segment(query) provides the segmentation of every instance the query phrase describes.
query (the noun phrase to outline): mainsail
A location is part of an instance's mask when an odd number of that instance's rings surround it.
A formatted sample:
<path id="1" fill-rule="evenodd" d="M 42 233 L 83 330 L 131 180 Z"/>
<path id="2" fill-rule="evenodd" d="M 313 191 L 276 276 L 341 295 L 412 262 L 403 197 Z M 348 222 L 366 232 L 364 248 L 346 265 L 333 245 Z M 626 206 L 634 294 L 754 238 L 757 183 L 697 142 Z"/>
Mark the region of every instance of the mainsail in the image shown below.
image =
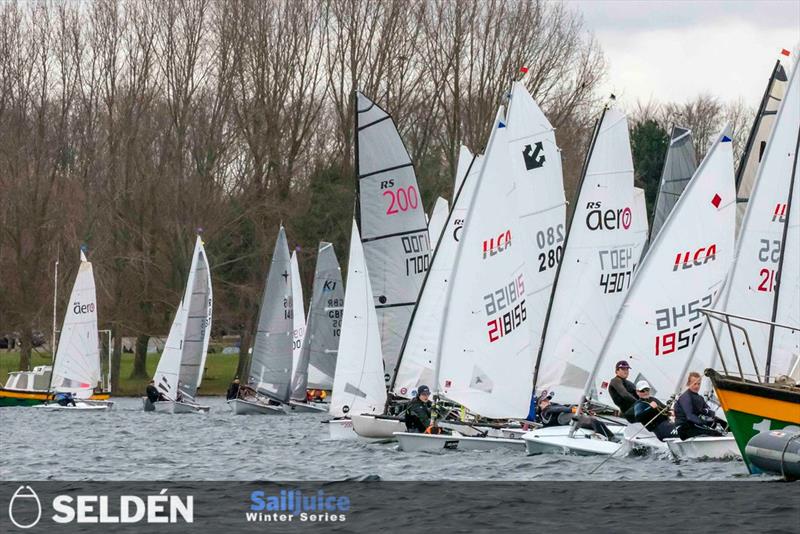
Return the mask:
<path id="1" fill-rule="evenodd" d="M 432 258 L 429 269 L 402 348 L 398 369 L 391 389 L 398 396 L 409 398 L 414 396 L 419 385 L 426 384 L 434 384 L 434 373 L 436 361 L 439 356 L 448 286 L 454 267 L 461 233 L 467 216 L 467 208 L 472 201 L 474 186 L 481 169 L 482 157 L 478 156 L 467 170 L 467 176 L 460 182 L 460 189 L 456 194 L 451 211 L 445 223 L 445 228 L 435 246 L 435 253 Z"/>
<path id="2" fill-rule="evenodd" d="M 209 344 L 212 316 L 213 300 L 210 271 L 202 240 L 198 235 L 196 241 L 185 292 L 177 311 L 156 371 L 155 378 L 156 386 L 168 400 L 177 400 L 178 391 L 191 397 L 195 396 L 201 383 Z"/>
<path id="3" fill-rule="evenodd" d="M 342 309 L 344 301 L 344 291 L 340 269 L 332 243 L 320 242 L 307 323 L 300 357 L 292 384 L 292 400 L 305 401 L 307 388 L 315 389 L 332 390 L 341 328 Z"/>
<path id="4" fill-rule="evenodd" d="M 356 215 L 377 312 L 383 356 L 387 372 L 386 381 L 390 381 L 418 294 L 428 265 L 431 248 L 425 215 L 412 161 L 390 115 L 358 91 L 356 97 L 357 120 L 356 155 L 358 197 Z"/>
<path id="5" fill-rule="evenodd" d="M 352 227 L 348 265 L 348 273 L 345 294 L 341 336 L 334 380 L 330 412 L 335 417 L 341 417 L 351 413 L 359 414 L 364 413 L 382 414 L 386 401 L 386 393 L 380 335 L 376 310 L 373 304 L 373 296 L 363 248 L 355 220 Z"/>
<path id="6" fill-rule="evenodd" d="M 249 384 L 261 393 L 281 402 L 288 401 L 290 394 L 291 374 L 293 365 L 292 334 L 294 328 L 292 295 L 291 262 L 285 231 L 281 225 L 275 247 L 262 298 L 249 373 Z"/>
<path id="7" fill-rule="evenodd" d="M 565 227 L 566 207 L 560 150 L 556 144 L 554 129 L 521 81 L 513 83 L 507 118 L 507 126 L 511 167 L 516 185 L 520 187 L 519 191 L 522 225 L 522 245 L 526 250 L 525 262 L 529 266 L 525 295 L 528 311 L 528 324 L 534 341 L 533 354 L 537 354 L 557 268 L 561 259 L 566 231 Z"/>
<path id="8" fill-rule="evenodd" d="M 292 340 L 292 373 L 293 381 L 296 374 L 302 350 L 302 345 L 305 334 L 306 324 L 306 319 L 301 278 L 296 251 L 292 251 L 290 260 L 291 268 L 292 296 L 292 315 L 293 319 Z"/>
<path id="9" fill-rule="evenodd" d="M 520 216 L 523 189 L 511 167 L 509 159 L 508 134 L 503 120 L 501 108 L 494 123 L 480 175 L 477 180 L 456 255 L 455 266 L 448 287 L 440 356 L 435 374 L 437 391 L 444 397 L 460 404 L 473 412 L 489 418 L 526 417 L 531 395 L 533 367 L 531 335 L 528 320 L 530 307 L 526 300 L 529 267 L 526 263 L 527 248 L 522 244 L 525 234 Z"/>
<path id="10" fill-rule="evenodd" d="M 600 403 L 613 406 L 608 391 L 608 381 L 613 375 L 616 360 L 628 360 L 633 370 L 632 381 L 647 380 L 654 395 L 672 395 L 684 381 L 683 374 L 704 319 L 700 309 L 711 307 L 718 297 L 733 258 L 735 221 L 735 194 L 732 143 L 726 127 L 719 136 L 687 187 L 653 243 L 633 282 L 604 346 L 587 393 Z"/>
<path id="11" fill-rule="evenodd" d="M 677 126 L 672 126 L 669 145 L 656 198 L 654 215 L 651 230 L 650 241 L 654 240 L 668 217 L 695 171 L 697 166 L 694 148 L 692 139 L 691 130 Z"/>
<path id="12" fill-rule="evenodd" d="M 634 220 L 639 212 L 636 208 L 633 183 L 633 167 L 627 121 L 623 113 L 615 109 L 606 109 L 597 125 L 586 161 L 553 292 L 538 360 L 536 382 L 537 393 L 545 390 L 557 392 L 558 401 L 565 404 L 581 403 L 585 388 L 609 331 L 635 275 L 647 233 L 636 229 L 647 228 Z"/>
<path id="13" fill-rule="evenodd" d="M 453 201 L 454 203 L 456 198 L 464 180 L 472 165 L 474 156 L 466 146 L 461 145 L 459 151 L 459 155 L 455 177 L 453 195 Z"/>
<path id="14" fill-rule="evenodd" d="M 91 397 L 93 388 L 100 383 L 101 375 L 97 323 L 97 303 L 92 264 L 88 260 L 82 251 L 79 269 L 68 303 L 56 353 L 52 374 L 51 388 L 56 392 L 69 391 L 81 398 Z"/>
<path id="15" fill-rule="evenodd" d="M 441 197 L 438 197 L 434 205 L 428 225 L 429 234 L 435 253 L 435 248 L 447 219 L 449 212 L 448 201 Z"/>
<path id="16" fill-rule="evenodd" d="M 753 190 L 759 166 L 765 153 L 768 140 L 774 124 L 776 115 L 782 101 L 788 80 L 785 70 L 779 59 L 774 66 L 757 113 L 741 160 L 738 167 L 736 179 L 737 191 L 737 232 L 744 217 L 747 203 Z"/>
<path id="17" fill-rule="evenodd" d="M 740 228 L 734 263 L 717 308 L 725 312 L 766 321 L 772 321 L 785 223 L 792 176 L 795 165 L 800 124 L 800 90 L 799 71 L 795 69 L 766 148 L 746 206 L 746 211 Z M 713 326 L 723 356 L 738 353 L 745 374 L 755 379 L 756 372 L 749 356 L 748 343 L 758 364 L 758 371 L 763 377 L 768 351 L 770 328 L 767 324 L 747 323 L 747 339 L 741 331 L 730 331 L 718 323 Z M 695 349 L 696 359 L 701 362 L 715 361 L 717 351 L 711 331 L 706 326 Z M 787 373 L 793 361 L 780 359 L 773 361 L 773 370 L 778 374 Z M 784 270 L 786 282 L 791 280 L 792 274 Z M 731 334 L 735 340 L 732 347 Z M 782 273 L 779 280 L 785 281 Z"/>

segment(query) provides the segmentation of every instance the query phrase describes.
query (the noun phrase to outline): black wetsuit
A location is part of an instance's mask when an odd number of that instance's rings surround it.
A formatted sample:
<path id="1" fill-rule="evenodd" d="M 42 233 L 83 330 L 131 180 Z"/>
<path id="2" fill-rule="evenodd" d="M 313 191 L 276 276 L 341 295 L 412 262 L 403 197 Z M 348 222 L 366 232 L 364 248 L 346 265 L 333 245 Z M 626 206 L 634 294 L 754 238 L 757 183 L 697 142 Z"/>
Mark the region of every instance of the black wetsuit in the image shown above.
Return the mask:
<path id="1" fill-rule="evenodd" d="M 719 432 L 710 427 L 715 424 L 715 413 L 708 405 L 701 395 L 690 390 L 686 390 L 679 398 L 675 406 L 675 421 L 679 437 L 683 440 L 699 436 L 721 436 Z"/>
<path id="2" fill-rule="evenodd" d="M 231 383 L 227 391 L 226 398 L 228 400 L 234 399 L 238 398 L 239 394 L 240 384 L 236 383 Z"/>
<path id="3" fill-rule="evenodd" d="M 666 405 L 655 397 L 650 397 L 646 399 L 638 399 L 633 407 L 635 421 L 644 425 L 647 430 L 654 433 L 658 439 L 662 441 L 666 438 L 671 437 L 675 437 L 675 426 L 669 419 L 667 414 Z M 649 402 L 655 402 L 658 408 L 653 408 Z"/>
<path id="4" fill-rule="evenodd" d="M 613 401 L 618 407 L 622 415 L 630 422 L 635 422 L 633 410 L 633 406 L 638 399 L 635 387 L 633 383 L 616 375 L 615 377 L 610 380 L 608 390 Z"/>
<path id="5" fill-rule="evenodd" d="M 573 414 L 573 407 L 554 403 L 551 403 L 540 412 L 539 417 L 540 421 L 544 427 L 553 426 L 564 426 L 569 425 L 575 416 Z M 579 427 L 593 431 L 604 436 L 609 440 L 613 440 L 614 436 L 608 427 L 603 423 L 595 418 L 588 415 L 579 415 L 577 419 Z"/>
<path id="6" fill-rule="evenodd" d="M 431 423 L 431 415 L 432 403 L 429 401 L 424 402 L 418 397 L 416 397 L 408 403 L 405 415 L 405 423 L 406 427 L 409 432 L 417 432 L 424 433 Z"/>
<path id="7" fill-rule="evenodd" d="M 155 403 L 161 399 L 161 395 L 157 389 L 154 385 L 148 385 L 146 389 L 146 395 L 151 403 Z"/>

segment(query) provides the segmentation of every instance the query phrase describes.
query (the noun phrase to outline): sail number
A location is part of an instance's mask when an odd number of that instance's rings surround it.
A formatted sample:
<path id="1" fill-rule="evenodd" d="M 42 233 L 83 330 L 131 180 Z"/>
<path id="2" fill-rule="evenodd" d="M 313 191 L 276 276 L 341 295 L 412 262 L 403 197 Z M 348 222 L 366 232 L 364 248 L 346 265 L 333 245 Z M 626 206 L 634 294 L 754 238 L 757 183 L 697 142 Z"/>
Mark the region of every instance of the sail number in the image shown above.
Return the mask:
<path id="1" fill-rule="evenodd" d="M 390 189 L 383 191 L 383 197 L 389 197 L 389 204 L 386 210 L 386 215 L 394 215 L 399 213 L 417 209 L 419 205 L 419 195 L 414 185 L 410 185 L 406 188 L 398 187 L 396 191 Z"/>
<path id="2" fill-rule="evenodd" d="M 621 292 L 629 288 L 637 266 L 633 261 L 633 247 L 621 247 L 612 249 L 604 250 L 599 250 L 599 256 L 601 271 L 613 270 L 615 272 L 601 272 L 599 285 L 603 288 L 605 294 L 611 294 Z"/>
<path id="3" fill-rule="evenodd" d="M 694 343 L 702 325 L 700 308 L 710 308 L 715 292 L 685 304 L 656 310 L 656 330 L 674 329 L 674 331 L 658 334 L 655 339 L 655 356 L 667 355 L 687 348 Z M 681 318 L 694 323 L 684 328 L 678 329 Z"/>
<path id="4" fill-rule="evenodd" d="M 344 303 L 343 299 L 337 298 L 332 299 L 327 299 L 327 305 L 328 311 L 327 313 L 332 331 L 334 337 L 339 337 L 341 333 L 342 313 Z"/>
<path id="5" fill-rule="evenodd" d="M 487 316 L 502 315 L 492 318 L 487 322 L 489 341 L 493 343 L 520 326 L 527 318 L 524 296 L 525 292 L 523 275 L 519 274 L 516 279 L 496 290 L 484 295 L 484 308 Z"/>
<path id="6" fill-rule="evenodd" d="M 557 226 L 538 231 L 536 235 L 536 242 L 538 247 L 541 251 L 538 255 L 540 273 L 557 266 L 561 260 L 563 252 L 564 228 L 564 224 L 558 224 Z"/>
<path id="7" fill-rule="evenodd" d="M 406 276 L 416 275 L 424 273 L 428 270 L 430 259 L 429 251 L 430 247 L 429 237 L 427 232 L 421 232 L 421 233 L 402 237 L 402 241 L 404 252 L 408 255 L 405 260 Z"/>

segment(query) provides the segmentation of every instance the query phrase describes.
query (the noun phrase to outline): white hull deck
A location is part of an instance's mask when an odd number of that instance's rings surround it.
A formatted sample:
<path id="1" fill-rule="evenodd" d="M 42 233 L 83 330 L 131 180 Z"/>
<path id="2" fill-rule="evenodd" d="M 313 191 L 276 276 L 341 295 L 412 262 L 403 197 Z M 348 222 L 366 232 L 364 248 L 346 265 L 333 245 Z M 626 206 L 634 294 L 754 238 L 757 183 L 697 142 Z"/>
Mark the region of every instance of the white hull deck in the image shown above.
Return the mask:
<path id="1" fill-rule="evenodd" d="M 684 441 L 679 439 L 671 439 L 665 440 L 670 452 L 676 460 L 695 460 L 699 459 L 716 460 L 733 460 L 742 458 L 741 453 L 732 434 L 730 433 L 720 437 L 703 436 L 688 439 Z"/>
<path id="2" fill-rule="evenodd" d="M 241 399 L 231 399 L 227 401 L 228 406 L 231 408 L 234 415 L 287 415 L 282 406 L 272 405 L 262 402 L 257 402 Z"/>
<path id="3" fill-rule="evenodd" d="M 153 411 L 161 413 L 179 414 L 192 413 L 207 413 L 210 411 L 210 407 L 197 404 L 167 400 L 165 401 L 158 401 L 155 403 L 151 403 L 147 397 L 143 397 L 143 403 L 144 411 Z"/>
<path id="4" fill-rule="evenodd" d="M 575 430 L 573 437 L 569 437 L 570 426 L 561 426 L 557 427 L 547 427 L 534 430 L 525 434 L 522 438 L 526 445 L 527 455 L 550 454 L 602 455 L 615 454 L 623 445 L 619 443 L 597 438 L 592 431 L 580 428 Z"/>
<path id="5" fill-rule="evenodd" d="M 287 413 L 328 413 L 329 405 L 328 403 L 318 402 L 309 403 L 307 402 L 289 401 L 289 403 L 283 407 Z"/>
<path id="6" fill-rule="evenodd" d="M 458 433 L 446 435 L 441 435 L 401 432 L 395 432 L 395 436 L 399 443 L 400 450 L 407 452 L 437 452 L 447 450 L 478 451 L 497 450 L 515 450 L 520 452 L 525 450 L 525 443 L 522 439 L 487 436 L 483 437 L 473 436 L 465 436 Z"/>
<path id="7" fill-rule="evenodd" d="M 62 406 L 54 402 L 45 404 L 35 405 L 33 408 L 50 411 L 88 411 L 92 412 L 109 411 L 113 408 L 114 401 L 102 401 L 80 400 L 76 399 L 76 406 Z"/>
<path id="8" fill-rule="evenodd" d="M 391 440 L 395 439 L 394 432 L 404 432 L 406 428 L 404 421 L 397 419 L 393 419 L 381 417 L 377 417 L 373 415 L 362 414 L 351 416 L 353 429 L 358 436 L 362 438 L 374 439 Z"/>
<path id="9" fill-rule="evenodd" d="M 341 418 L 339 419 L 333 419 L 324 422 L 328 428 L 329 438 L 333 440 L 356 440 L 358 437 L 354 431 L 352 421 L 348 418 Z"/>

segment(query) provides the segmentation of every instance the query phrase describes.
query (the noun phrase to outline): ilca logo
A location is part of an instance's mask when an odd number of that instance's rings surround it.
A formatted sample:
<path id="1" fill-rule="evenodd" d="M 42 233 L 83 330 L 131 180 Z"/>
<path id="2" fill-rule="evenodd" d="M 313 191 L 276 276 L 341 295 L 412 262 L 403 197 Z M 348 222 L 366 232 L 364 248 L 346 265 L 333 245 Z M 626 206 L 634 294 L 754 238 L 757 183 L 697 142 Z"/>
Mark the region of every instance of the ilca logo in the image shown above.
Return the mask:
<path id="1" fill-rule="evenodd" d="M 10 521 L 18 528 L 23 529 L 28 529 L 37 525 L 41 519 L 42 511 L 41 503 L 38 496 L 34 490 L 29 486 L 22 485 L 16 491 L 10 500 L 8 508 L 8 513 Z"/>
<path id="2" fill-rule="evenodd" d="M 531 170 L 541 168 L 544 164 L 546 160 L 542 142 L 536 142 L 533 147 L 529 144 L 525 146 L 522 153 L 524 158 L 525 165 L 527 170 Z"/>

